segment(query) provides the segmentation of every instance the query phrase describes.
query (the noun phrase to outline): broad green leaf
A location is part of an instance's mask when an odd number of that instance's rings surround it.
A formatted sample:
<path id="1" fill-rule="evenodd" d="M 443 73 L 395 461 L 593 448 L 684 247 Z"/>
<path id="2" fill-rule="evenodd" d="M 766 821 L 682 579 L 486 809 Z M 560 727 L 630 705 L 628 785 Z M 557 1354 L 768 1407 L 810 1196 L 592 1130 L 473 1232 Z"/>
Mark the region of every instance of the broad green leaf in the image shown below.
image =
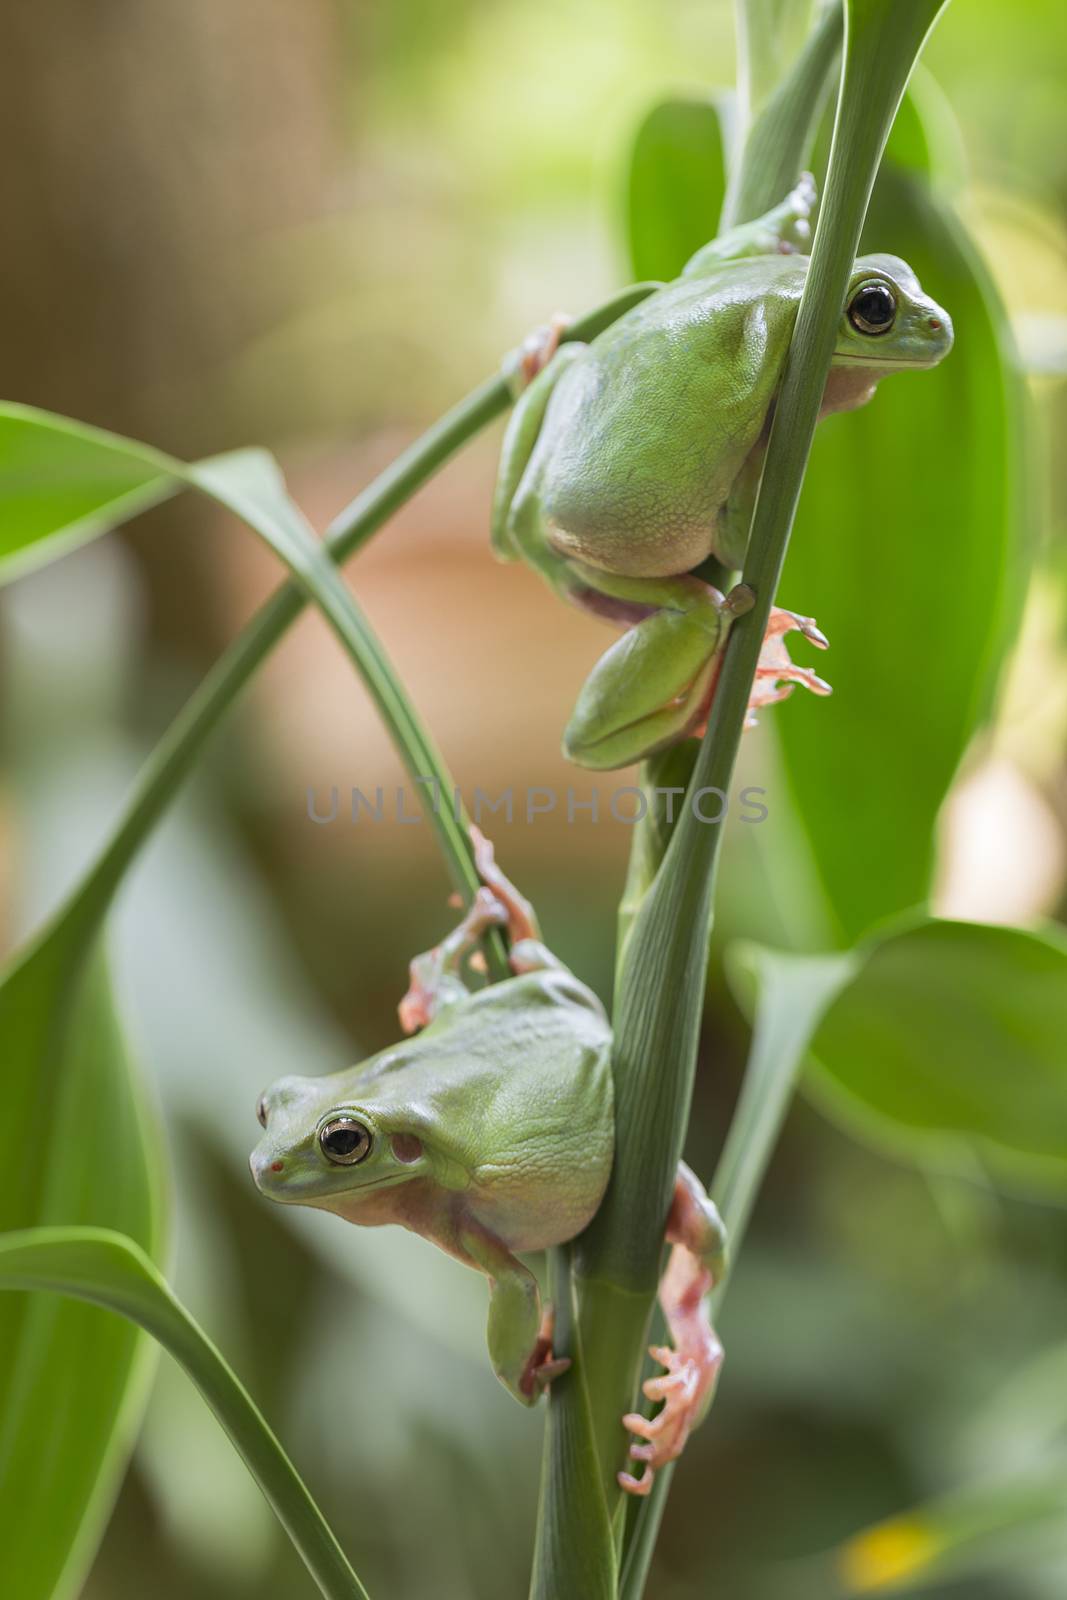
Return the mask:
<path id="1" fill-rule="evenodd" d="M 637 131 L 629 167 L 626 222 L 631 266 L 637 279 L 672 280 L 696 251 L 715 236 L 725 191 L 727 105 L 710 97 L 667 99 L 650 109 Z"/>
<path id="2" fill-rule="evenodd" d="M 849 943 L 878 921 L 925 900 L 929 888 L 937 813 L 968 742 L 986 713 L 1018 598 L 1021 391 L 1002 311 L 962 227 L 915 176 L 887 170 L 878 184 L 864 234 L 864 247 L 902 255 L 955 320 L 956 347 L 938 370 L 889 376 L 867 407 L 820 424 L 780 590 L 781 603 L 816 616 L 832 647 L 819 668 L 835 687 L 831 701 L 797 696 L 774 717 L 787 779 L 842 938 Z"/>
<path id="3" fill-rule="evenodd" d="M 889 930 L 859 951 L 863 963 L 825 1015 L 812 1041 L 808 1084 L 819 1104 L 848 1128 L 899 1155 L 934 1165 L 958 1165 L 961 1145 L 1002 1185 L 1067 1199 L 1067 940 L 1058 928 L 1039 933 L 959 922 L 923 921 Z"/>
<path id="4" fill-rule="evenodd" d="M 103 951 L 81 919 L 63 921 L 8 972 L 0 985 L 0 1045 L 5 1103 L 0 1125 L 0 1231 L 63 1221 L 122 1229 L 152 1254 L 160 1248 L 162 1152 L 114 1012 Z M 35 1296 L 0 1304 L 0 1549 L 5 1593 L 31 1600 L 76 1593 L 103 1527 L 138 1423 L 149 1371 L 148 1352 L 131 1328 L 103 1321 L 85 1308 Z"/>
<path id="5" fill-rule="evenodd" d="M 208 1337 L 172 1293 L 148 1257 L 134 1241 L 112 1230 L 55 1226 L 0 1237 L 0 1289 L 51 1291 L 113 1311 L 148 1331 L 183 1367 L 223 1425 L 327 1600 L 367 1600 L 367 1596 L 312 1497 L 252 1399 Z M 87 1336 L 118 1327 L 129 1336 L 128 1329 L 79 1306 Z M 31 1592 L 16 1583 L 4 1549 L 4 1574 L 11 1595 L 26 1600 Z M 64 1398 L 75 1418 L 84 1397 L 73 1391 Z"/>

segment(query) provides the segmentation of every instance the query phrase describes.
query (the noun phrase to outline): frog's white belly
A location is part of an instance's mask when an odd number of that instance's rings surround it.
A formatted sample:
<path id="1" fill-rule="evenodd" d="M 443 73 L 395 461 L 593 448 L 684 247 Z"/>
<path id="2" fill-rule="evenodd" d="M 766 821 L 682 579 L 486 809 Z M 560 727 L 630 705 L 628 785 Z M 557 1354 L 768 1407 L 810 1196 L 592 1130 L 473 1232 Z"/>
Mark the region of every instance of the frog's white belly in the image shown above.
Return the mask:
<path id="1" fill-rule="evenodd" d="M 578 523 L 576 531 L 550 520 L 545 523 L 545 536 L 552 548 L 562 555 L 603 571 L 626 577 L 671 577 L 690 572 L 711 553 L 716 515 L 706 510 L 701 517 L 677 515 L 668 523 L 658 527 L 654 538 L 634 541 L 632 525 L 622 522 L 607 528 L 600 526 L 584 528 Z"/>

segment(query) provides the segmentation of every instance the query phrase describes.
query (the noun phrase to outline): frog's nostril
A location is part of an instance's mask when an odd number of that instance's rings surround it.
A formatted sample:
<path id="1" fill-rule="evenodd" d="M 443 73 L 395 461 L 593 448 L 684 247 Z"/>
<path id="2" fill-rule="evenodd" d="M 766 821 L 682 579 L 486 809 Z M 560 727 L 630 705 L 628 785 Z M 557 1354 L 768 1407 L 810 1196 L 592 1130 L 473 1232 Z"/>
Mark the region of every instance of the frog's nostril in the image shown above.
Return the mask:
<path id="1" fill-rule="evenodd" d="M 939 331 L 942 327 L 942 323 L 938 319 L 930 318 L 928 324 L 929 328 L 934 331 Z"/>
<path id="2" fill-rule="evenodd" d="M 270 1170 L 275 1173 L 280 1172 L 284 1169 L 284 1162 L 280 1161 L 275 1161 L 270 1164 Z"/>

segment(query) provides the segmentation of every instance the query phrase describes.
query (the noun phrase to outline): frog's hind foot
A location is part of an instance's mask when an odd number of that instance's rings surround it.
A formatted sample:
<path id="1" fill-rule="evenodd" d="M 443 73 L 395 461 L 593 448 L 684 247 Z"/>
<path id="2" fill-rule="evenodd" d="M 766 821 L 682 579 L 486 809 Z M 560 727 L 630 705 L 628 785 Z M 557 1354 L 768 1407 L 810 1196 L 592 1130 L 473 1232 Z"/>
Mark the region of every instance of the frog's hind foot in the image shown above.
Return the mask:
<path id="1" fill-rule="evenodd" d="M 685 1245 L 674 1245 L 660 1294 L 675 1346 L 650 1346 L 650 1356 L 665 1369 L 663 1374 L 650 1377 L 642 1386 L 646 1399 L 663 1405 L 652 1419 L 638 1412 L 625 1414 L 622 1425 L 642 1442 L 630 1444 L 630 1457 L 644 1466 L 640 1476 L 625 1471 L 618 1474 L 619 1485 L 630 1494 L 648 1495 L 656 1472 L 681 1454 L 693 1428 L 702 1420 L 711 1398 L 723 1358 L 723 1349 L 710 1321 L 705 1298 L 712 1284 L 712 1274 Z"/>
<path id="2" fill-rule="evenodd" d="M 509 942 L 514 946 L 525 940 L 540 941 L 540 932 L 536 914 L 531 904 L 507 877 L 496 863 L 493 843 L 472 823 L 469 830 L 474 850 L 475 864 L 482 882 L 506 911 L 506 925 Z"/>
<path id="3" fill-rule="evenodd" d="M 775 606 L 771 613 L 760 654 L 746 715 L 745 726 L 749 729 L 757 724 L 755 712 L 762 707 L 782 700 L 791 695 L 794 684 L 800 684 L 816 695 L 826 696 L 832 693 L 831 686 L 812 669 L 799 666 L 791 661 L 784 636 L 792 631 L 799 631 L 820 649 L 828 649 L 828 641 L 813 619 Z"/>
<path id="4" fill-rule="evenodd" d="M 718 1213 L 692 1172 L 681 1162 L 665 1236 L 673 1247 L 659 1290 L 659 1298 L 674 1346 L 650 1346 L 650 1355 L 665 1371 L 646 1380 L 642 1387 L 646 1399 L 663 1405 L 652 1419 L 636 1412 L 624 1415 L 623 1426 L 641 1441 L 630 1445 L 630 1458 L 644 1465 L 640 1475 L 620 1471 L 617 1481 L 624 1490 L 639 1497 L 649 1494 L 656 1471 L 681 1454 L 692 1429 L 700 1423 L 710 1405 L 724 1353 L 710 1319 L 707 1295 L 725 1271 L 725 1234 Z"/>
<path id="5" fill-rule="evenodd" d="M 570 1358 L 553 1356 L 553 1345 L 555 1314 L 552 1304 L 546 1304 L 543 1311 L 537 1338 L 520 1382 L 520 1388 L 525 1395 L 534 1396 L 548 1389 L 552 1381 L 568 1370 L 572 1364 Z"/>
<path id="6" fill-rule="evenodd" d="M 409 967 L 409 986 L 398 1007 L 399 1020 L 405 1034 L 410 1034 L 427 1025 L 444 1005 L 468 992 L 460 974 L 464 958 L 490 928 L 506 926 L 509 921 L 509 910 L 490 887 L 482 885 L 459 925 L 437 946 L 412 960 Z"/>

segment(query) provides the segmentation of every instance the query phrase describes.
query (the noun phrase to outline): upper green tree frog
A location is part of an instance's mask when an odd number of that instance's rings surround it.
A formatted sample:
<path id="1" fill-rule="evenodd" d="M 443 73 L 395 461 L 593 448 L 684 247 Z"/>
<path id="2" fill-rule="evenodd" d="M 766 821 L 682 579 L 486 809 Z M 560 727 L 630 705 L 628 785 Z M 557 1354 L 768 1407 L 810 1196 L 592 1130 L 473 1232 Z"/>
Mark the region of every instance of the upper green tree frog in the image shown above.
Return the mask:
<path id="1" fill-rule="evenodd" d="M 250 1160 L 254 1182 L 270 1199 L 322 1208 L 365 1227 L 398 1222 L 489 1277 L 488 1347 L 492 1366 L 509 1391 L 527 1405 L 570 1364 L 553 1356 L 551 1309 L 543 1310 L 537 1280 L 518 1257 L 573 1239 L 592 1219 L 607 1185 L 613 1158 L 614 1129 L 609 1026 L 599 999 L 541 944 L 533 910 L 495 864 L 491 844 L 472 828 L 483 887 L 457 929 L 433 950 L 411 962 L 411 984 L 398 1009 L 406 1040 L 340 1072 L 316 1078 L 285 1077 L 261 1095 L 256 1112 L 265 1131 Z M 708 1405 L 722 1353 L 707 1316 L 706 1294 L 723 1269 L 725 1242 L 719 1215 L 692 1172 L 682 1166 L 665 1234 L 673 1247 L 659 1295 L 675 1345 L 651 1352 L 667 1371 L 645 1383 L 648 1397 L 665 1403 L 653 1419 L 634 1413 L 622 1421 L 641 1441 L 630 1446 L 643 1474 L 620 1473 L 623 1488 L 646 1494 L 656 1468 L 676 1456 Z M 472 991 L 465 982 L 465 961 L 486 929 L 496 923 L 508 929 L 513 977 Z"/>
<path id="2" fill-rule="evenodd" d="M 523 558 L 564 597 L 628 629 L 597 664 L 582 690 L 563 739 L 565 754 L 586 767 L 608 769 L 623 766 L 701 729 L 705 722 L 730 621 L 753 599 L 743 588 L 727 599 L 692 573 L 710 554 L 729 569 L 741 566 L 774 406 L 806 277 L 814 183 L 807 174 L 783 203 L 756 222 L 741 226 L 697 252 L 677 280 L 660 288 L 588 343 L 558 343 L 558 322 L 542 352 L 530 348 L 514 369 L 531 381 L 518 401 L 505 436 L 493 512 L 493 546 L 502 559 Z M 865 404 L 882 377 L 896 370 L 933 367 L 949 352 L 953 336 L 949 315 L 923 292 L 912 270 L 899 257 L 879 254 L 860 257 L 852 274 L 820 415 Z M 829 686 L 789 661 L 782 635 L 797 626 L 818 645 L 826 644 L 811 620 L 776 610 L 752 706 L 783 697 L 796 680 L 823 694 Z"/>

